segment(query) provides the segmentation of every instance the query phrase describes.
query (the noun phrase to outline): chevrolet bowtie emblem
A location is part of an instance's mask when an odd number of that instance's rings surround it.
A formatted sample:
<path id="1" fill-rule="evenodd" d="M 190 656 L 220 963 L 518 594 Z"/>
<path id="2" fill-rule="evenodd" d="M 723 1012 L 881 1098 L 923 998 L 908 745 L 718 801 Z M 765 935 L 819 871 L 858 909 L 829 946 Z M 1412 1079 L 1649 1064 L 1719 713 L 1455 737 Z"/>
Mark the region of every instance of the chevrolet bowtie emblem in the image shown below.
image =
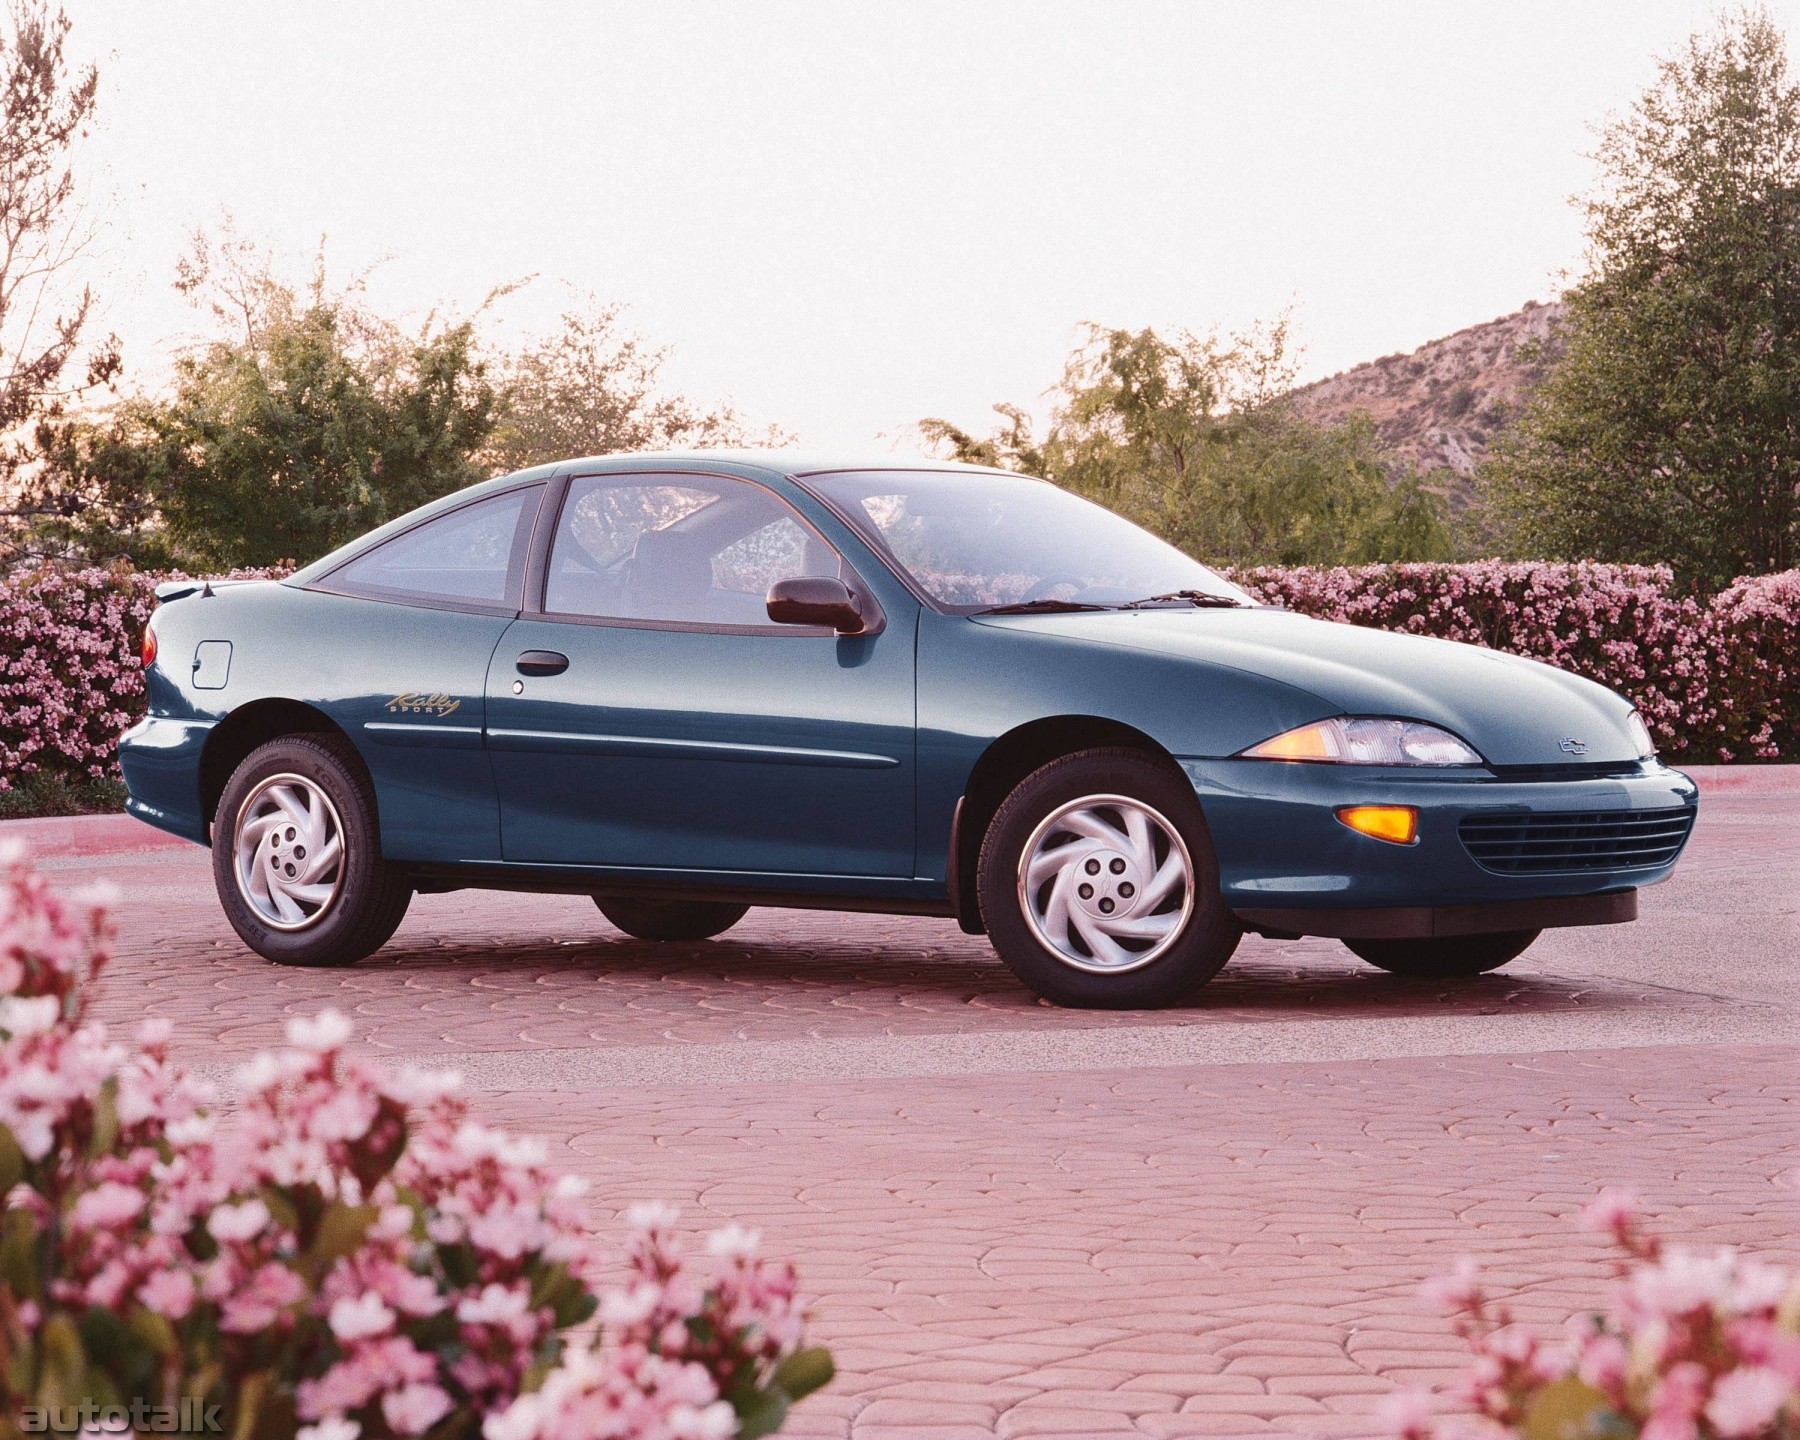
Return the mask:
<path id="1" fill-rule="evenodd" d="M 1574 737 L 1567 737 L 1561 740 L 1559 747 L 1563 752 L 1572 755 L 1582 755 L 1586 753 L 1588 748 L 1586 742 Z"/>

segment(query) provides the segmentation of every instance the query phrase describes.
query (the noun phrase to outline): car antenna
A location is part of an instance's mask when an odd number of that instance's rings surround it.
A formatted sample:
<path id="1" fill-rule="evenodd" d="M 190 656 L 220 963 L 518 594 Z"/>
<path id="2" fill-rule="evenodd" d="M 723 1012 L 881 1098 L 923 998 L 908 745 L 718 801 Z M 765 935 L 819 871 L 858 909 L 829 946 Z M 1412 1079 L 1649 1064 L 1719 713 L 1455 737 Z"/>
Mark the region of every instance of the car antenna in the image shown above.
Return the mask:
<path id="1" fill-rule="evenodd" d="M 200 598 L 211 598 L 214 594 L 209 579 L 204 579 Z"/>

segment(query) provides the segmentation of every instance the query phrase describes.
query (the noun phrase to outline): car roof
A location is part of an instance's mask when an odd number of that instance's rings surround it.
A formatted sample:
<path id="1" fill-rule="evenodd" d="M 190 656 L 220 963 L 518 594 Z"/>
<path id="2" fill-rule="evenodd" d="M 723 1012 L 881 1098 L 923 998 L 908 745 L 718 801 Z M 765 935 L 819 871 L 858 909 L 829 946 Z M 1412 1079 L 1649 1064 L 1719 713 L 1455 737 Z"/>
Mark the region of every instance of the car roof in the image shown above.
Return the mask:
<path id="1" fill-rule="evenodd" d="M 587 473 L 639 469 L 649 466 L 695 465 L 708 469 L 748 469 L 789 477 L 838 472 L 897 470 L 909 471 L 930 470 L 981 473 L 1008 473 L 996 469 L 920 455 L 889 452 L 821 450 L 796 447 L 735 448 L 621 452 L 566 460 L 555 467 L 556 473 Z"/>
<path id="2" fill-rule="evenodd" d="M 506 474 L 452 492 L 349 541 L 291 575 L 288 583 L 305 585 L 317 580 L 366 550 L 438 514 L 524 484 L 546 481 L 558 475 L 640 471 L 647 469 L 687 469 L 710 473 L 759 475 L 795 478 L 826 473 L 923 470 L 985 474 L 1012 473 L 930 457 L 892 453 L 838 452 L 768 447 L 620 452 L 553 462 Z"/>

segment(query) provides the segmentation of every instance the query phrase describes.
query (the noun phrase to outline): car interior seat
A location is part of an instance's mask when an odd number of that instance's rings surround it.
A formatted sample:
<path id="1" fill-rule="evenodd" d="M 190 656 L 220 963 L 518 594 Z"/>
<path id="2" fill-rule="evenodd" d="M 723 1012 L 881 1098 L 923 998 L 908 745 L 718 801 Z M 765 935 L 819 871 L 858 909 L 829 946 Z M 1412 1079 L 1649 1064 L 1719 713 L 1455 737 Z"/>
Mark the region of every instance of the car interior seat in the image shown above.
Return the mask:
<path id="1" fill-rule="evenodd" d="M 726 614 L 726 597 L 714 588 L 711 549 L 703 538 L 671 530 L 652 530 L 641 533 L 634 546 L 624 593 L 632 617 L 679 621 L 715 622 L 742 618 Z"/>

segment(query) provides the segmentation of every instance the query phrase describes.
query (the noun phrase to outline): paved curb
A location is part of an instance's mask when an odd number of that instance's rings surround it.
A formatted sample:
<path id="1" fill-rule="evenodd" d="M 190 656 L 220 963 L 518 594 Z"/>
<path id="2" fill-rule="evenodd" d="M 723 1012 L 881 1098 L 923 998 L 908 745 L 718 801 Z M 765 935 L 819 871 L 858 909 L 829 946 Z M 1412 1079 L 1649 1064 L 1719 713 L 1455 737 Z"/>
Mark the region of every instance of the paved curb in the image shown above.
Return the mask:
<path id="1" fill-rule="evenodd" d="M 22 840 L 35 856 L 81 856 L 186 846 L 193 843 L 159 830 L 127 814 L 117 814 L 0 821 L 0 843 L 10 839 Z M 1800 764 L 1776 765 L 1716 765 L 1680 767 L 1695 779 L 1704 794 L 1757 793 L 1800 793 Z"/>
<path id="2" fill-rule="evenodd" d="M 189 846 L 192 842 L 155 828 L 126 813 L 82 816 L 37 818 L 0 821 L 0 843 L 21 840 L 35 857 L 82 856 Z"/>

